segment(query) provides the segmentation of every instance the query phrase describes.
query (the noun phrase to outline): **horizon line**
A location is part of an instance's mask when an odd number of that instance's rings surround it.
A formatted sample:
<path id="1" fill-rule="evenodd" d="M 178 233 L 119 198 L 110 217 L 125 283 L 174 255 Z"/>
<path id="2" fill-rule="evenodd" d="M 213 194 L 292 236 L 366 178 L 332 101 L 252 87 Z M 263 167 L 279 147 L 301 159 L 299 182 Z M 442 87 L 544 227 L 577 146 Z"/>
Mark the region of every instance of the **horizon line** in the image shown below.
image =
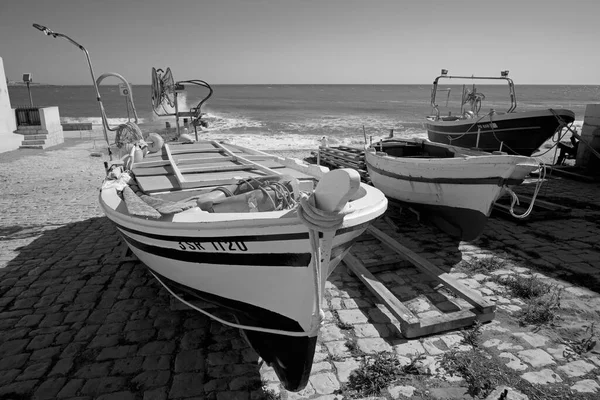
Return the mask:
<path id="1" fill-rule="evenodd" d="M 272 86 L 282 86 L 286 85 L 303 86 L 315 85 L 324 86 L 375 86 L 410 85 L 433 85 L 433 81 L 428 83 L 210 83 L 210 85 L 227 85 Z M 600 83 L 586 83 L 588 84 L 580 83 L 517 83 L 516 87 L 525 85 L 546 86 L 600 86 Z M 93 86 L 93 84 L 68 84 L 46 83 L 31 82 L 30 86 Z M 9 81 L 6 86 L 26 86 L 26 82 L 14 81 Z M 143 86 L 151 86 L 151 83 L 130 83 L 130 85 Z M 503 82 L 490 82 L 485 85 L 497 85 L 502 86 L 506 84 Z M 463 84 L 458 82 L 456 83 L 447 83 L 442 86 L 457 85 Z M 100 86 L 117 86 L 120 84 L 116 83 L 117 84 L 104 84 Z M 442 84 L 438 83 L 438 87 Z"/>

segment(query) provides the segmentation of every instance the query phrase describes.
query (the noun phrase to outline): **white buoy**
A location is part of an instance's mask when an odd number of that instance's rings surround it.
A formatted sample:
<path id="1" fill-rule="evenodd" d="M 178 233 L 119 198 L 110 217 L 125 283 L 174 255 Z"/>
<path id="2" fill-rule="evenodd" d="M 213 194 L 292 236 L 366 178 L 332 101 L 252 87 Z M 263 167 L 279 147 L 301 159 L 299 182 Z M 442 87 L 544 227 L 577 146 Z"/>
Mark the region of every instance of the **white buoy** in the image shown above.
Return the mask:
<path id="1" fill-rule="evenodd" d="M 187 143 L 191 143 L 195 141 L 194 140 L 191 135 L 187 134 L 183 133 L 185 134 L 181 134 L 178 139 L 179 142 Z"/>
<path id="2" fill-rule="evenodd" d="M 164 139 L 157 133 L 150 133 L 148 136 L 147 140 L 148 144 L 148 152 L 153 153 L 155 153 L 161 150 L 164 144 Z"/>

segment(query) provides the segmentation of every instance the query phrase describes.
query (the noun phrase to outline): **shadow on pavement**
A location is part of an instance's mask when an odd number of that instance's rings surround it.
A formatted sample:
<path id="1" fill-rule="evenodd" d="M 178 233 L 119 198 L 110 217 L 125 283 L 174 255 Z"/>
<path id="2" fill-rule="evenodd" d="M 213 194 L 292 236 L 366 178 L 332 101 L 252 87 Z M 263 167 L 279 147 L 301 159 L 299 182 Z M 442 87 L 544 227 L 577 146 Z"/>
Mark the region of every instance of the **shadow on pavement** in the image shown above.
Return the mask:
<path id="1" fill-rule="evenodd" d="M 229 328 L 194 311 L 173 309 L 170 295 L 153 278 L 139 261 L 123 261 L 123 246 L 116 230 L 107 218 L 94 218 L 44 231 L 20 227 L 6 227 L 2 229 L 3 240 L 22 238 L 25 233 L 39 236 L 30 243 L 16 250 L 19 254 L 0 271 L 0 361 L 0 397 L 7 395 L 34 395 L 44 393 L 45 398 L 84 396 L 95 397 L 110 392 L 130 392 L 136 398 L 159 392 L 170 398 L 204 396 L 211 392 L 260 392 L 261 382 L 256 354 L 241 337 L 238 330 Z"/>

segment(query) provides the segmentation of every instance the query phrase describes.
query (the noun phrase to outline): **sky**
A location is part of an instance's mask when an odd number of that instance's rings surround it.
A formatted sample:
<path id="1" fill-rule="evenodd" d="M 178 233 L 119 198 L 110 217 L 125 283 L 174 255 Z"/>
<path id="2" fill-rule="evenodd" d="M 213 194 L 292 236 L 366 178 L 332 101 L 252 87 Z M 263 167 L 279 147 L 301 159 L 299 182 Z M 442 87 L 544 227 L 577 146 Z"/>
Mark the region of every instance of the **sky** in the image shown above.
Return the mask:
<path id="1" fill-rule="evenodd" d="M 21 81 L 23 73 L 31 73 L 35 83 L 91 85 L 92 81 L 84 52 L 65 40 L 46 36 L 31 26 L 36 23 L 68 36 L 85 47 L 90 55 L 96 77 L 106 72 L 117 72 L 133 84 L 150 84 L 152 67 L 172 70 L 176 80 L 201 79 L 213 84 L 430 84 L 443 67 L 452 75 L 498 76 L 501 70 L 508 70 L 516 84 L 600 84 L 600 0 L 283 0 L 0 0 L 0 53 L 8 80 Z"/>

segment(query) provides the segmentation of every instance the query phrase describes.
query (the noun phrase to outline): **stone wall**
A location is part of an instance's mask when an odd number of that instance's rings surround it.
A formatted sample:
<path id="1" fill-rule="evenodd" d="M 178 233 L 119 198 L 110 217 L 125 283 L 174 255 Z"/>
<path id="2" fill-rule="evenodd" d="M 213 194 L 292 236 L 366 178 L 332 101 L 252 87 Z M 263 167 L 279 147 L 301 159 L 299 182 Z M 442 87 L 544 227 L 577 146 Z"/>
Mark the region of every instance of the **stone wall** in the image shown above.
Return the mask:
<path id="1" fill-rule="evenodd" d="M 16 128 L 15 113 L 11 106 L 6 82 L 6 78 L 2 59 L 0 56 L 0 153 L 17 149 L 23 140 L 23 136 L 14 133 Z"/>

